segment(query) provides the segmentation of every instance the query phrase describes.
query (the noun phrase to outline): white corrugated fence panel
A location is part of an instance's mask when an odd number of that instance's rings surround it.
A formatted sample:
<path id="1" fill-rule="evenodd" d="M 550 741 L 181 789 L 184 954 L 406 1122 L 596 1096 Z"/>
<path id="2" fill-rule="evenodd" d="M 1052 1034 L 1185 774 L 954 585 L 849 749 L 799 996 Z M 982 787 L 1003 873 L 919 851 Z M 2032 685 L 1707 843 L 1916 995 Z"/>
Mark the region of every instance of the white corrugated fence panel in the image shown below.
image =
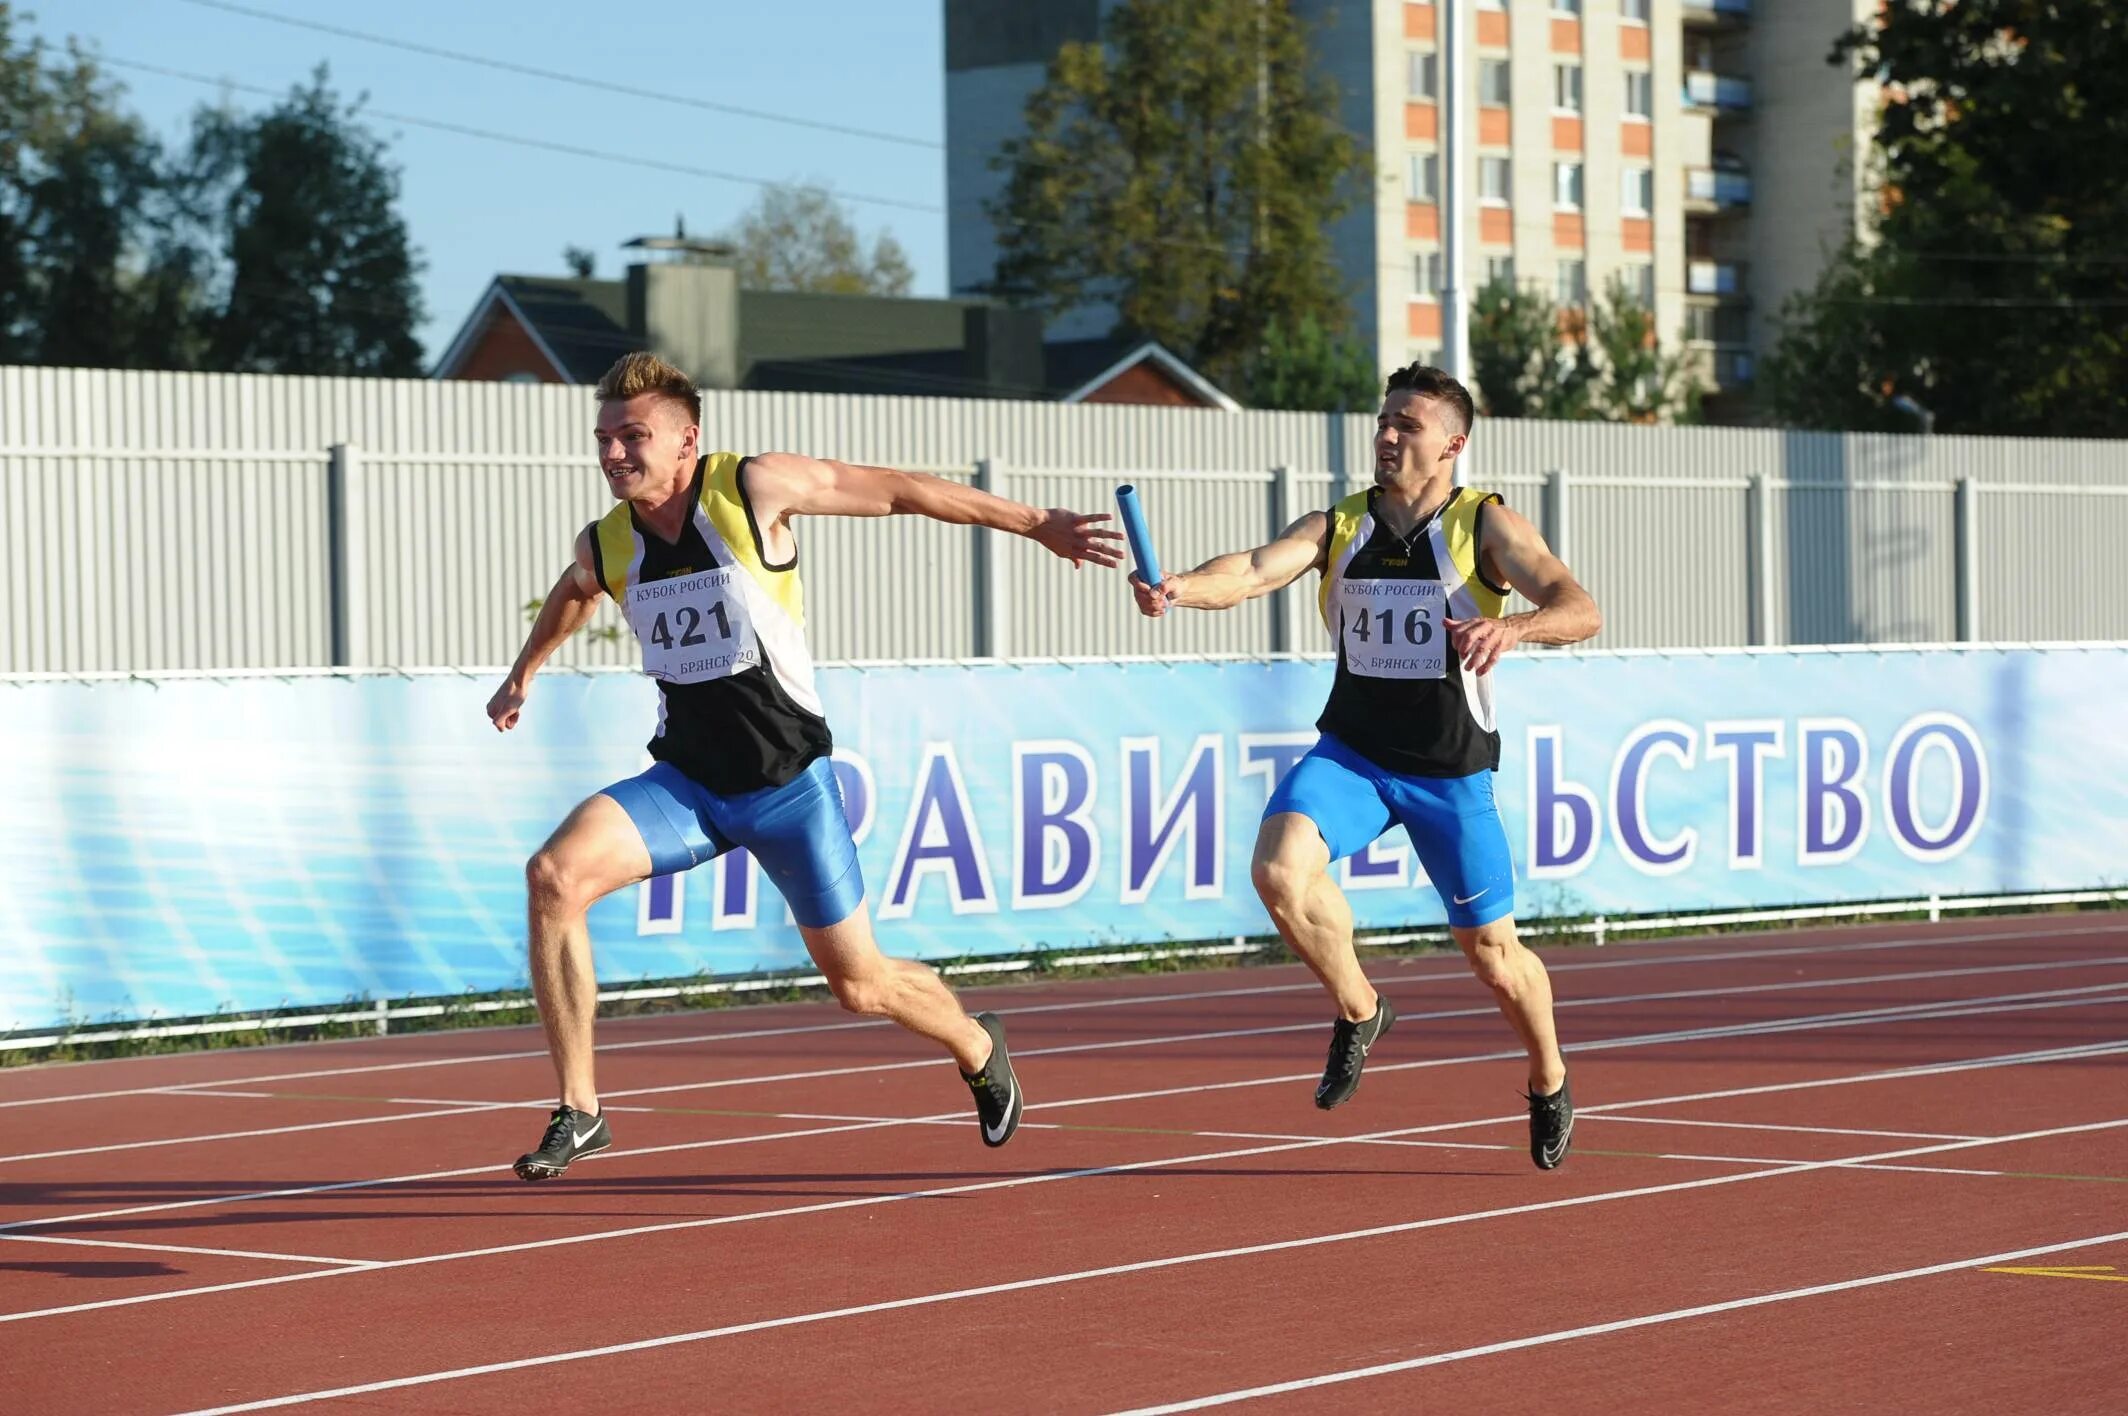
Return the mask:
<path id="1" fill-rule="evenodd" d="M 907 515 L 875 518 L 801 517 L 795 523 L 806 603 L 807 637 L 816 659 L 823 661 L 870 658 L 963 658 L 975 655 L 975 537 L 997 533 Z M 932 473 L 966 484 L 973 470 L 936 469 Z"/>
<path id="2" fill-rule="evenodd" d="M 1156 622 L 1137 612 L 1126 579 L 1131 566 L 1127 552 L 1123 569 L 1073 568 L 1030 541 L 1003 546 L 1007 654 L 1055 656 L 1266 652 L 1271 643 L 1272 602 L 1260 601 L 1217 612 L 1173 610 Z M 1033 505 L 1114 515 L 1114 488 L 1126 482 L 1137 486 L 1154 548 L 1164 573 L 1187 570 L 1223 553 L 1253 549 L 1268 540 L 1273 480 L 1272 474 L 1037 471 L 1008 467 L 1002 493 Z"/>
<path id="3" fill-rule="evenodd" d="M 580 528 L 610 505 L 593 467 L 591 390 L 551 386 L 0 367 L 0 552 L 7 554 L 0 671 L 75 671 L 311 665 L 328 662 L 332 640 L 327 448 L 353 446 L 361 595 L 352 615 L 357 661 L 411 665 L 508 661 Z M 2115 552 L 2128 521 L 2128 444 L 1481 421 L 1471 443 L 1470 477 L 1549 530 L 1546 478 L 1565 474 L 1563 557 L 1604 607 L 1606 647 L 1740 644 L 1751 634 L 1755 586 L 1747 478 L 1766 478 L 1768 640 L 1793 643 L 1948 639 L 1957 631 L 1957 479 L 1978 485 L 1978 631 L 1988 639 L 2128 637 L 2128 568 Z M 713 391 L 705 397 L 705 445 L 742 451 L 781 449 L 965 475 L 990 458 L 1005 492 L 1026 500 L 1108 511 L 1120 480 L 1145 489 L 1163 562 L 1174 568 L 1259 544 L 1274 532 L 1274 469 L 1289 467 L 1296 514 L 1371 479 L 1372 417 Z M 979 531 L 898 518 L 800 522 L 813 642 L 820 658 L 963 657 L 992 642 L 1016 655 L 1319 648 L 1307 583 L 1261 604 L 1147 624 L 1103 572 L 1070 573 L 1029 543 L 995 536 L 1000 604 L 978 606 Z M 635 647 L 590 633 L 562 651 L 561 663 L 632 663 Z"/>
<path id="4" fill-rule="evenodd" d="M 240 459 L 129 453 L 23 457 L 0 454 L 0 537 L 4 537 L 8 607 L 0 615 L 0 672 L 276 667 L 326 662 L 330 647 L 323 455 L 298 453 Z"/>
<path id="5" fill-rule="evenodd" d="M 2128 590 L 2128 488 L 2116 488 L 2124 494 L 2101 495 L 2006 491 L 1984 493 L 1977 497 L 1978 637 L 1988 640 L 2097 640 L 2121 637 Z"/>

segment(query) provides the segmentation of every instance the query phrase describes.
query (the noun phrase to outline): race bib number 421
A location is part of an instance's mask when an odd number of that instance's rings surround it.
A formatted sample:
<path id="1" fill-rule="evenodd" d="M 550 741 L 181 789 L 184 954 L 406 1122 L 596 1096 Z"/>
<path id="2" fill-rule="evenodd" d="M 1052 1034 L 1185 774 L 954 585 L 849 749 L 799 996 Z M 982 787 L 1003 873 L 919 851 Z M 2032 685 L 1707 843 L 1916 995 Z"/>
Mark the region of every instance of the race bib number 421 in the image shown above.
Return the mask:
<path id="1" fill-rule="evenodd" d="M 695 683 L 729 676 L 759 663 L 758 643 L 739 595 L 734 592 L 732 567 L 725 567 L 629 586 L 629 619 L 640 641 L 646 674 L 670 682 Z"/>
<path id="2" fill-rule="evenodd" d="M 1442 679 L 1447 675 L 1448 636 L 1442 621 L 1448 612 L 1447 585 L 1435 580 L 1344 580 L 1339 583 L 1337 600 L 1341 633 L 1340 651 L 1350 672 L 1368 677 L 1398 679 Z"/>

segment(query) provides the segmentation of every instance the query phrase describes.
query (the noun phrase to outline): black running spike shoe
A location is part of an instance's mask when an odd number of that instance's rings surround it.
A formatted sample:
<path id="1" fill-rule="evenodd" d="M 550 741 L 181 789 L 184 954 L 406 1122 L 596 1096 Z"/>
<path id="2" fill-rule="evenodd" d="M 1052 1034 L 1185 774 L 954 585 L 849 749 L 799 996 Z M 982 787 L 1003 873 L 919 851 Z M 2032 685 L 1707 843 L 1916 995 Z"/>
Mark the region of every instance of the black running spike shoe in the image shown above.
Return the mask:
<path id="1" fill-rule="evenodd" d="M 1539 1169 L 1554 1170 L 1565 1160 L 1571 1144 L 1575 1113 L 1568 1085 L 1564 1078 L 1558 1090 L 1548 1095 L 1526 1092 L 1530 1117 L 1530 1148 L 1532 1160 Z"/>
<path id="2" fill-rule="evenodd" d="M 1378 997 L 1376 1013 L 1370 1018 L 1356 1023 L 1340 1017 L 1335 1023 L 1325 1071 L 1315 1093 L 1315 1105 L 1324 1110 L 1333 1109 L 1351 1097 L 1358 1087 L 1365 1061 L 1371 1046 L 1390 1030 L 1396 1020 L 1394 1010 L 1387 997 Z"/>
<path id="3" fill-rule="evenodd" d="M 513 1168 L 520 1179 L 530 1182 L 561 1176 L 574 1161 L 609 1148 L 613 1142 L 604 1116 L 585 1113 L 563 1104 L 553 1111 L 542 1142 L 537 1149 L 518 1158 Z"/>
<path id="4" fill-rule="evenodd" d="M 984 1143 L 992 1148 L 1004 1145 L 1015 1133 L 1024 1109 L 1024 1100 L 1010 1061 L 1003 1022 L 993 1013 L 984 1011 L 974 1019 L 992 1040 L 992 1051 L 982 1070 L 975 1074 L 961 1073 L 974 1095 Z"/>

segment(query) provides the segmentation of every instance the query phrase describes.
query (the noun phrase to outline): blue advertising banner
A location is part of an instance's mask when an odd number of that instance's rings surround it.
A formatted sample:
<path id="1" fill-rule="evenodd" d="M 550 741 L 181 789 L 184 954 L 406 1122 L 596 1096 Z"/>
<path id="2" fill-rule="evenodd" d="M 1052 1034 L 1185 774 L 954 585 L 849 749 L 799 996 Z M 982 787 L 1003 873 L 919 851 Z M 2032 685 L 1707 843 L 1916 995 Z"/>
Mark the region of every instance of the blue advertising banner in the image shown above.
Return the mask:
<path id="1" fill-rule="evenodd" d="M 0 1029 L 501 989 L 525 984 L 523 863 L 573 803 L 643 766 L 656 693 L 639 675 L 551 672 L 539 678 L 518 730 L 498 736 L 481 711 L 493 680 L 456 673 L 0 682 Z M 1625 914 L 2118 886 L 2128 874 L 2127 645 L 2084 648 L 1517 654 L 1497 671 L 1504 759 L 1497 787 L 1516 862 L 1519 915 Z M 1269 790 L 1308 746 L 1331 672 L 1327 659 L 829 668 L 822 681 L 873 913 L 888 951 L 927 959 L 1269 932 L 1249 879 L 1249 855 Z M 805 958 L 782 902 L 743 854 L 613 895 L 592 912 L 602 982 L 790 968 Z M 1362 926 L 1432 925 L 1444 915 L 1399 829 L 1336 869 Z"/>

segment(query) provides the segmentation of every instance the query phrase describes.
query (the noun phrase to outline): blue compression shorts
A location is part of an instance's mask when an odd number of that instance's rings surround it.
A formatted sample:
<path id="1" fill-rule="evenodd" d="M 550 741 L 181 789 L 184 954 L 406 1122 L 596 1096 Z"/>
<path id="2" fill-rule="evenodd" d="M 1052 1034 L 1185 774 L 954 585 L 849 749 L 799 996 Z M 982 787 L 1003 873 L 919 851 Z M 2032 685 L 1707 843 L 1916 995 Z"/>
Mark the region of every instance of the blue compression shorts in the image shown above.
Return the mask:
<path id="1" fill-rule="evenodd" d="M 651 856 L 653 874 L 677 874 L 736 848 L 744 848 L 757 859 L 802 926 L 823 928 L 846 919 L 864 901 L 864 884 L 839 785 L 829 758 L 821 757 L 786 784 L 728 796 L 714 794 L 670 764 L 660 762 L 638 776 L 611 785 L 602 792 L 622 807 L 638 830 Z"/>
<path id="2" fill-rule="evenodd" d="M 1306 816 L 1315 824 L 1335 861 L 1359 853 L 1394 823 L 1402 824 L 1446 910 L 1450 925 L 1475 928 L 1514 912 L 1514 874 L 1506 834 L 1498 814 L 1490 769 L 1455 779 L 1405 775 L 1383 769 L 1330 734 L 1323 734 L 1315 746 L 1285 775 L 1268 801 L 1265 818 L 1285 812 Z"/>

